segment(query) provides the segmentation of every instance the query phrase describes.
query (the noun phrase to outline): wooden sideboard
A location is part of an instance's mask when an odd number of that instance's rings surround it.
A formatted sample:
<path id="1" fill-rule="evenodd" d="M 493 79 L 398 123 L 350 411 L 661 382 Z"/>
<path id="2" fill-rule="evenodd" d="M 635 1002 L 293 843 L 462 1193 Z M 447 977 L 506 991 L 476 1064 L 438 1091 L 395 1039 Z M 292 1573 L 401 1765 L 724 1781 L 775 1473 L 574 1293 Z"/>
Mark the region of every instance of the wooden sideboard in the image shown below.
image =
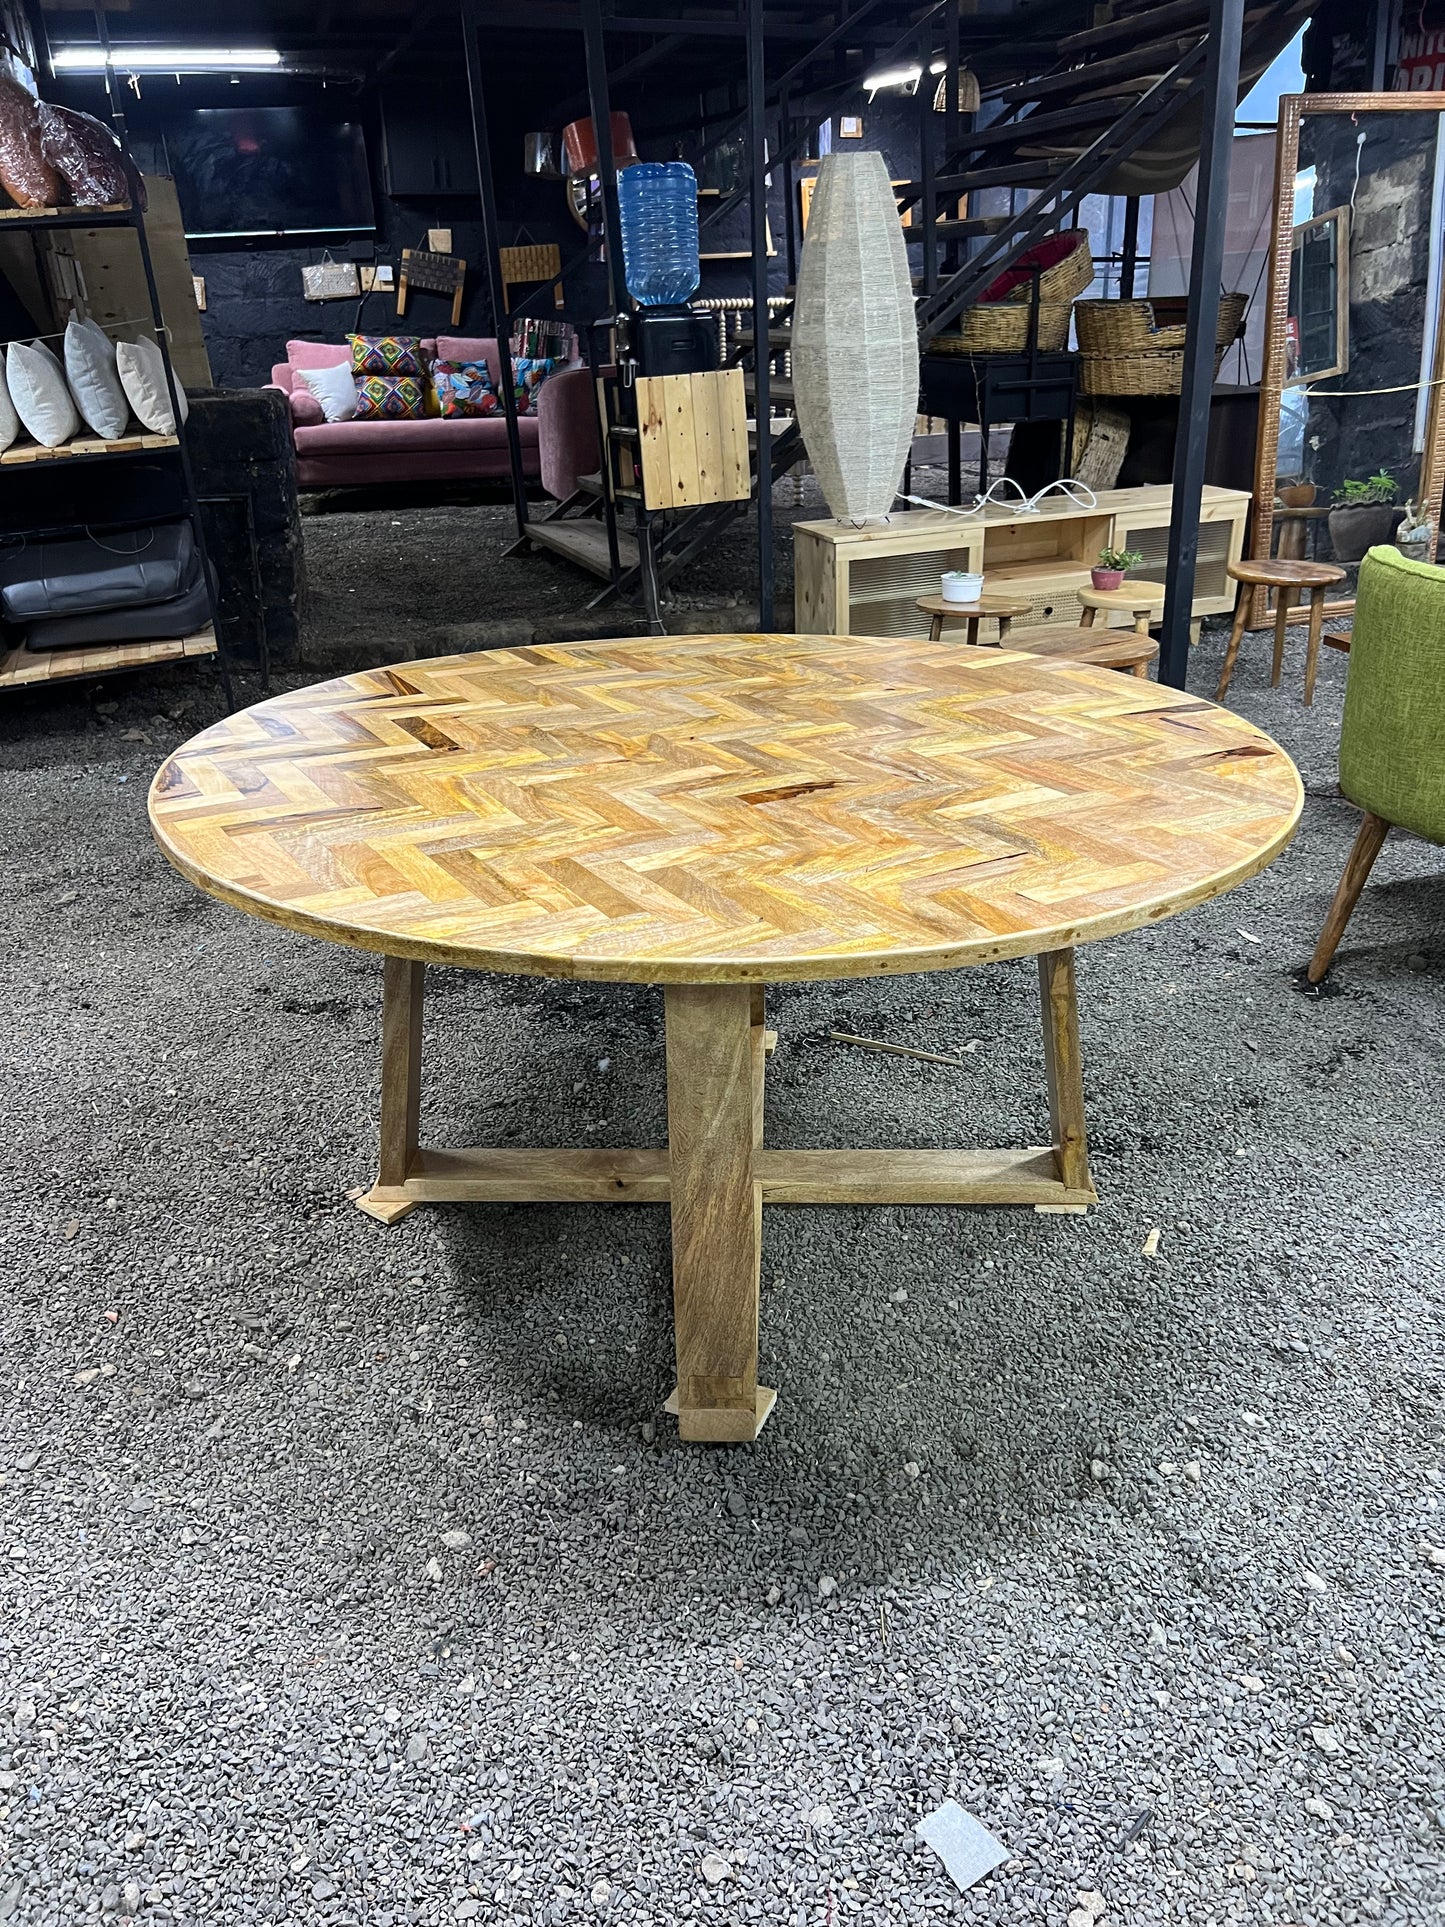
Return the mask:
<path id="1" fill-rule="evenodd" d="M 1130 572 L 1137 579 L 1164 583 L 1172 491 L 1167 485 L 1102 491 L 1090 510 L 1057 495 L 1046 497 L 1035 513 L 992 507 L 976 518 L 915 509 L 860 528 L 830 519 L 795 524 L 795 629 L 800 633 L 927 637 L 930 622 L 914 606 L 918 595 L 939 593 L 939 575 L 946 569 L 982 570 L 988 588 L 1030 596 L 1034 606 L 1028 621 L 1066 623 L 1079 621 L 1078 589 L 1089 585 L 1090 569 L 1104 546 L 1141 550 L 1145 560 Z M 1225 566 L 1241 557 L 1250 497 L 1242 491 L 1210 486 L 1203 493 L 1193 616 L 1230 612 L 1235 596 Z M 1128 614 L 1105 618 L 1128 626 Z"/>

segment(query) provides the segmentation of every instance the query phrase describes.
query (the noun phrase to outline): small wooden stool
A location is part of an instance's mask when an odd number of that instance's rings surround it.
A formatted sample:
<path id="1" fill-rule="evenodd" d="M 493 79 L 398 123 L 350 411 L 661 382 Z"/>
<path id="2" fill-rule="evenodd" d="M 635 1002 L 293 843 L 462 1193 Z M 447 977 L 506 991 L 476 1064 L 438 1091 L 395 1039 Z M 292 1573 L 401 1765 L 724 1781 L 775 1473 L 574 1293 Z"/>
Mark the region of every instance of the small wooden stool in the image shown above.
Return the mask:
<path id="1" fill-rule="evenodd" d="M 1161 617 L 1165 598 L 1163 585 L 1143 582 L 1127 583 L 1118 590 L 1099 590 L 1089 586 L 1077 590 L 1077 598 L 1083 610 L 1081 622 L 1085 629 L 1094 626 L 1096 612 L 1127 611 L 1132 615 L 1136 633 L 1149 634 L 1151 624 L 1157 624 Z"/>
<path id="2" fill-rule="evenodd" d="M 1142 678 L 1147 678 L 1148 666 L 1158 655 L 1158 646 L 1149 635 L 1130 630 L 1083 627 L 1056 624 L 1018 629 L 1010 635 L 1007 646 L 1011 650 L 1111 668 Z"/>
<path id="3" fill-rule="evenodd" d="M 980 619 L 997 618 L 999 642 L 1007 635 L 1013 618 L 1030 614 L 1034 605 L 1030 598 L 986 591 L 968 603 L 949 602 L 939 595 L 928 595 L 917 598 L 916 605 L 919 611 L 931 617 L 930 640 L 940 640 L 945 619 L 967 620 L 967 645 L 977 646 Z"/>
<path id="4" fill-rule="evenodd" d="M 1307 707 L 1312 704 L 1323 625 L 1325 589 L 1345 579 L 1346 571 L 1337 565 L 1282 558 L 1238 561 L 1227 565 L 1227 574 L 1239 583 L 1233 625 L 1214 699 L 1222 703 L 1232 678 L 1246 625 L 1253 592 L 1256 587 L 1274 588 L 1278 592 L 1271 687 L 1277 687 L 1281 679 L 1292 588 L 1308 588 L 1310 596 L 1309 630 L 1305 670 L 1304 701 Z"/>

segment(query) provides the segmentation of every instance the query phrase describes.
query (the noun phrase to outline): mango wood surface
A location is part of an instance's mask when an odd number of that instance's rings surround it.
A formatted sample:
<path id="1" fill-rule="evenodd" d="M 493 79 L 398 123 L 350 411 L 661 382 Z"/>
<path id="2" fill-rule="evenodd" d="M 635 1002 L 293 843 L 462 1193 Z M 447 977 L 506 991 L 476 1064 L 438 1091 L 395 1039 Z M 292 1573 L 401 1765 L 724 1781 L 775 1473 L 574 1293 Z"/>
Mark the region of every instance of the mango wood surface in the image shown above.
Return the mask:
<path id="1" fill-rule="evenodd" d="M 661 983 L 834 978 L 949 967 L 1063 948 L 1144 924 L 1210 898 L 1262 869 L 1291 838 L 1302 803 L 1300 780 L 1284 751 L 1242 719 L 1197 697 L 1145 681 L 998 648 L 964 652 L 957 643 L 768 635 L 653 638 L 496 651 L 370 671 L 275 697 L 207 729 L 165 762 L 151 790 L 151 818 L 160 847 L 182 873 L 220 899 L 302 932 L 402 957 L 521 973 Z"/>
<path id="2" fill-rule="evenodd" d="M 377 1180 L 359 1206 L 387 1224 L 430 1201 L 664 1202 L 671 1207 L 677 1386 L 669 1402 L 686 1440 L 741 1443 L 756 1438 L 776 1395 L 758 1382 L 760 1219 L 765 1202 L 1085 1206 L 1096 1196 L 1088 1168 L 1073 943 L 1165 916 L 1253 874 L 1289 839 L 1300 809 L 1300 782 L 1283 751 L 1239 718 L 1170 689 L 1000 649 L 905 641 L 768 636 L 671 638 L 498 652 L 371 672 L 268 701 L 207 731 L 166 762 L 151 791 L 154 832 L 176 867 L 222 899 L 300 930 L 384 952 L 381 1136 Z M 1040 952 L 1050 1143 L 1011 1150 L 782 1150 L 764 1146 L 765 981 L 934 968 Z M 669 1147 L 615 1150 L 428 1149 L 421 1141 L 424 962 L 430 959 L 485 968 L 665 983 Z"/>

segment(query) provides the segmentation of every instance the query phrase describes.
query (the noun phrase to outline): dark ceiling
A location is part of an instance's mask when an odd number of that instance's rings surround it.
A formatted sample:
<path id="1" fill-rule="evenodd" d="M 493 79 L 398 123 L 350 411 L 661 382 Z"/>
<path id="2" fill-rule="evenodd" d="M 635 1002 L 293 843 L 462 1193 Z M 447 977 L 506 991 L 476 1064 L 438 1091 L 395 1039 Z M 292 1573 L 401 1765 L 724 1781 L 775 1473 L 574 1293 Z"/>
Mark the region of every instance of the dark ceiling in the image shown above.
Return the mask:
<path id="1" fill-rule="evenodd" d="M 266 46 L 278 48 L 290 67 L 370 85 L 395 72 L 438 71 L 462 59 L 460 0 L 111 0 L 106 17 L 115 46 Z M 764 14 L 769 82 L 798 65 L 798 89 L 820 87 L 902 48 L 904 55 L 918 44 L 914 23 L 924 20 L 937 48 L 943 47 L 943 9 L 909 0 L 828 0 L 824 2 L 768 5 Z M 607 38 L 609 68 L 638 62 L 676 86 L 712 86 L 743 76 L 743 0 L 611 0 Z M 582 70 L 581 10 L 573 0 L 475 0 L 475 11 L 492 64 L 551 77 L 558 92 L 579 83 Z M 1088 0 L 987 0 L 960 20 L 966 58 L 986 76 L 992 66 L 1012 67 L 1027 47 L 1047 50 L 1056 35 L 1088 22 Z M 33 17 L 53 46 L 96 42 L 91 0 L 29 0 Z M 809 58 L 845 20 L 851 29 Z"/>

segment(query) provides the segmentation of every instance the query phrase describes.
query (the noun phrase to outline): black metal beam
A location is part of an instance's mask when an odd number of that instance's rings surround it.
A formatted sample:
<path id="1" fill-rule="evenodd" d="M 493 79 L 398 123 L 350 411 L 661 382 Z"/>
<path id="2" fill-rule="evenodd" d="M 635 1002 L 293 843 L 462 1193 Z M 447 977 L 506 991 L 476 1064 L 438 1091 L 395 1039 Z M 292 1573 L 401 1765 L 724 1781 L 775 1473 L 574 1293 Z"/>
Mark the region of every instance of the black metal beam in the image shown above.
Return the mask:
<path id="1" fill-rule="evenodd" d="M 1211 0 L 1207 61 L 1202 100 L 1203 120 L 1190 274 L 1186 345 L 1174 460 L 1172 502 L 1159 671 L 1160 681 L 1181 689 L 1186 685 L 1202 494 L 1206 458 L 1228 205 L 1230 160 L 1238 95 L 1244 0 Z"/>
<path id="2" fill-rule="evenodd" d="M 758 533 L 759 626 L 764 632 L 773 629 L 775 577 L 771 473 L 769 308 L 768 303 L 766 98 L 763 0 L 747 0 L 748 72 L 747 96 L 755 355 L 756 460 L 758 469 L 757 529 Z"/>
<path id="3" fill-rule="evenodd" d="M 490 299 L 497 343 L 503 407 L 506 423 L 514 509 L 519 539 L 527 535 L 528 512 L 506 305 L 499 251 L 501 246 L 482 69 L 480 31 L 475 0 L 461 0 L 461 20 L 477 168 Z"/>

